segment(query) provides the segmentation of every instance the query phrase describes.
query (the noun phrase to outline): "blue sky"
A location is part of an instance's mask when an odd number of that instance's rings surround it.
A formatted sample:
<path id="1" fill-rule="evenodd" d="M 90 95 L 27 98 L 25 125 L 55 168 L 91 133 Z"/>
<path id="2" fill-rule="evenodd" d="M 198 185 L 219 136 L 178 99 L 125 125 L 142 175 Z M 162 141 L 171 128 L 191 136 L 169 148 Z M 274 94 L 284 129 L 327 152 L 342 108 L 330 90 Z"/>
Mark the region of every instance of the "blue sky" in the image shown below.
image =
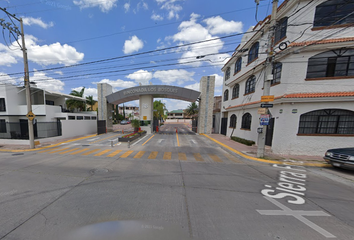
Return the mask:
<path id="1" fill-rule="evenodd" d="M 39 87 L 58 92 L 69 93 L 74 89 L 78 90 L 85 86 L 85 95 L 97 96 L 96 83 L 101 82 L 110 83 L 116 91 L 129 87 L 137 86 L 139 83 L 159 85 L 164 84 L 199 89 L 199 81 L 202 76 L 216 75 L 215 95 L 221 95 L 222 85 L 222 74 L 221 69 L 241 40 L 242 35 L 238 35 L 256 24 L 256 3 L 252 0 L 225 0 L 221 1 L 209 0 L 68 0 L 0 0 L 0 6 L 24 19 L 24 29 L 29 61 L 30 80 L 36 82 Z M 8 82 L 22 84 L 24 74 L 15 74 L 23 71 L 22 54 L 13 37 L 9 38 L 9 32 L 4 29 L 4 35 L 0 37 L 0 83 Z M 261 20 L 271 12 L 271 0 L 265 0 L 260 2 L 257 19 Z M 184 108 L 190 103 L 164 98 L 168 110 Z M 0 10 L 0 18 L 10 21 L 7 15 Z M 206 56 L 197 60 L 196 56 Z M 136 101 L 128 104 L 138 105 Z M 216 39 L 212 41 L 205 40 Z"/>

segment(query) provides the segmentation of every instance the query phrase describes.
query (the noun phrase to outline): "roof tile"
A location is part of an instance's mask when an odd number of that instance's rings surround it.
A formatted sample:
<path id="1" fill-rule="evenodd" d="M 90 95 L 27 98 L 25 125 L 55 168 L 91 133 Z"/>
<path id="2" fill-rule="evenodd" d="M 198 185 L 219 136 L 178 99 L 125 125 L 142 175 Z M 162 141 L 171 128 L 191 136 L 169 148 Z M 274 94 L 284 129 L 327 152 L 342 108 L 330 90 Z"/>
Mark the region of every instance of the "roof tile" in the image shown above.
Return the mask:
<path id="1" fill-rule="evenodd" d="M 311 41 L 299 42 L 295 42 L 290 44 L 289 47 L 305 46 L 312 45 L 322 44 L 333 43 L 346 42 L 350 41 L 354 41 L 354 37 L 349 37 L 345 38 L 332 39 L 318 40 Z"/>

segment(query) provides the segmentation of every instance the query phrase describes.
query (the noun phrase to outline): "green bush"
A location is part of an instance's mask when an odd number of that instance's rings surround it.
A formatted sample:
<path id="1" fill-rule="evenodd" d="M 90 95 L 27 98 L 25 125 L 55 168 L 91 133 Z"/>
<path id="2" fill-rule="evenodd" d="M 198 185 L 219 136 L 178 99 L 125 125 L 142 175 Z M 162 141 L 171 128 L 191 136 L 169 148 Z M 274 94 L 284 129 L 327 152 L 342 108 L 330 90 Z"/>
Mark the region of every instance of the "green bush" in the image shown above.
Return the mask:
<path id="1" fill-rule="evenodd" d="M 255 144 L 255 142 L 251 140 L 243 139 L 244 138 L 234 137 L 234 136 L 230 138 L 235 141 L 246 145 L 251 146 L 254 144 Z"/>

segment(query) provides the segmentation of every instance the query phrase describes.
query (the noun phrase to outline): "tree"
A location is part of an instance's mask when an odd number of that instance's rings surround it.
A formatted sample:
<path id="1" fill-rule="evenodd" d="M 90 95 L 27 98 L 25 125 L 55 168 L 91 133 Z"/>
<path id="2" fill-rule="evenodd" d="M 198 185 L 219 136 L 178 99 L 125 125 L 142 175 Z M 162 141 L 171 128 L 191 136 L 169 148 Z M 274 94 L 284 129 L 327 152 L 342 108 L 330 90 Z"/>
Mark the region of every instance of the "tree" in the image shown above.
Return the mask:
<path id="1" fill-rule="evenodd" d="M 198 114 L 198 106 L 196 102 L 191 103 L 185 110 L 185 112 L 188 116 L 192 116 L 194 119 L 194 115 Z"/>
<path id="2" fill-rule="evenodd" d="M 155 100 L 153 104 L 153 108 L 154 110 L 153 115 L 155 119 L 159 119 L 160 120 L 164 115 L 164 113 L 166 109 L 165 103 L 162 103 L 161 100 Z"/>
<path id="3" fill-rule="evenodd" d="M 89 108 L 88 110 L 93 111 L 93 107 L 97 101 L 93 99 L 93 96 L 91 95 L 89 96 L 87 96 L 86 99 L 87 100 L 86 103 L 91 106 Z"/>
<path id="4" fill-rule="evenodd" d="M 83 101 L 73 99 L 70 99 L 66 100 L 66 105 L 69 110 L 74 111 L 74 109 L 77 109 L 79 111 L 85 111 L 86 109 L 85 102 Z M 70 94 L 71 95 L 83 98 L 84 92 L 85 87 L 83 87 L 80 92 L 76 91 L 77 90 L 72 90 Z"/>

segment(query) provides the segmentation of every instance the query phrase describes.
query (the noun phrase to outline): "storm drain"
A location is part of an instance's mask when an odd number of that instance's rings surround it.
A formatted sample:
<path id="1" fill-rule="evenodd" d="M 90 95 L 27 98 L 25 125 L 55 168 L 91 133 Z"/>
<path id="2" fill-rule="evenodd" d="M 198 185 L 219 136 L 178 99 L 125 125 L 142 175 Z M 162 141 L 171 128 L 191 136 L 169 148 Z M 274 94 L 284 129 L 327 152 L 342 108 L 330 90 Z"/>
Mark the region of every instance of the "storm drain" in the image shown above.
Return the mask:
<path id="1" fill-rule="evenodd" d="M 24 153 L 16 153 L 12 154 L 12 156 L 20 155 L 24 155 Z"/>

